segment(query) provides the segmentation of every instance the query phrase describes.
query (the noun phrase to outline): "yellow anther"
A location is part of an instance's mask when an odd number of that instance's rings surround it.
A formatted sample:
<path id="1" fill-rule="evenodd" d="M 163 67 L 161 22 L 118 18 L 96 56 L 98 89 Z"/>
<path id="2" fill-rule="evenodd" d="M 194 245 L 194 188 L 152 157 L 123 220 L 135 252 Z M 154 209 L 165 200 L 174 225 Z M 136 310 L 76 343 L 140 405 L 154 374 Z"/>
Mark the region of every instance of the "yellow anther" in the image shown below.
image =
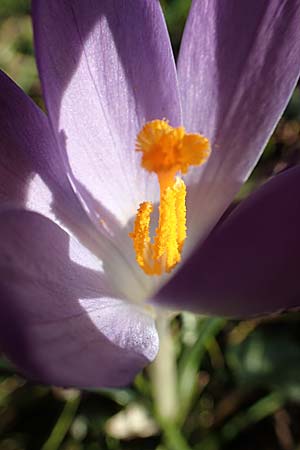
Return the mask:
<path id="1" fill-rule="evenodd" d="M 186 220 L 186 211 L 185 204 L 186 188 L 183 180 L 177 177 L 173 187 L 167 187 L 161 196 L 159 211 L 159 222 L 154 240 L 153 249 L 153 258 L 156 263 L 156 267 L 155 272 L 159 274 L 171 271 L 181 259 L 181 251 L 183 243 L 183 234 L 185 240 Z"/>
<path id="2" fill-rule="evenodd" d="M 186 232 L 187 229 L 186 224 L 186 187 L 183 181 L 181 179 L 181 185 L 179 186 L 178 187 L 176 199 L 176 203 L 177 225 L 177 235 L 178 247 L 180 254 L 181 252 L 187 235 Z"/>
<path id="3" fill-rule="evenodd" d="M 153 205 L 149 202 L 141 203 L 136 216 L 133 232 L 128 235 L 133 239 L 134 247 L 136 255 L 136 259 L 141 268 L 147 273 L 150 274 L 151 271 L 148 263 L 151 259 L 151 250 L 149 230 L 150 226 L 150 216 L 153 210 Z"/>
<path id="4" fill-rule="evenodd" d="M 145 202 L 140 205 L 136 218 L 133 232 L 129 234 L 133 241 L 137 262 L 147 275 L 160 275 L 165 272 L 169 272 L 177 265 L 181 258 L 181 253 L 186 237 L 186 208 L 185 204 L 186 192 L 186 187 L 182 179 L 174 176 L 179 172 L 186 174 L 190 165 L 202 165 L 209 157 L 209 140 L 198 134 L 187 134 L 183 127 L 173 128 L 164 120 L 155 120 L 146 124 L 137 137 L 136 150 L 143 153 L 141 163 L 142 167 L 149 171 L 157 174 L 161 192 L 159 210 L 159 221 L 155 236 L 152 243 L 150 235 L 150 220 L 153 207 L 151 203 Z"/>

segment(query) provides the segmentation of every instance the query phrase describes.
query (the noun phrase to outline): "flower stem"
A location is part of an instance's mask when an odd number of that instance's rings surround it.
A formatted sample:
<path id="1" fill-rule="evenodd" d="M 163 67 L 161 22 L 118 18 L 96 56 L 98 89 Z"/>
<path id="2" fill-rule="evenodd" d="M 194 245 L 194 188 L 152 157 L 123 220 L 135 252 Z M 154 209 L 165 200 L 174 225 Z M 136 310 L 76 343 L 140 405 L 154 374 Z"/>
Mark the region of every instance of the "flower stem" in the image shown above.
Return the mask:
<path id="1" fill-rule="evenodd" d="M 80 403 L 80 397 L 79 393 L 74 392 L 66 402 L 64 407 L 50 435 L 47 441 L 43 444 L 42 450 L 55 450 L 59 449 L 62 442 L 68 432 L 71 425 L 73 421 L 78 408 Z"/>
<path id="2" fill-rule="evenodd" d="M 174 342 L 170 330 L 170 318 L 165 315 L 160 315 L 158 318 L 156 323 L 158 332 L 160 339 L 160 349 L 155 361 L 150 368 L 150 375 L 152 383 L 152 393 L 157 417 L 162 424 L 167 423 L 175 423 L 178 414 L 177 379 L 176 352 Z"/>

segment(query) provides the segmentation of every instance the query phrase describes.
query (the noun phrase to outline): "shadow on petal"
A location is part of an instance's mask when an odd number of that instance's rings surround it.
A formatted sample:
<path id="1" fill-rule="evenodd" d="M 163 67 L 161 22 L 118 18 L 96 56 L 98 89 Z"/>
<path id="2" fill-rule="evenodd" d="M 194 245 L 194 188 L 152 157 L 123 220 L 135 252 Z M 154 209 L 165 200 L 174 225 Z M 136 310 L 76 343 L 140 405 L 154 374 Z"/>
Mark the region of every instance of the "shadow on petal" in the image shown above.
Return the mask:
<path id="1" fill-rule="evenodd" d="M 34 380 L 65 386 L 90 387 L 125 385 L 130 382 L 136 373 L 155 356 L 159 344 L 153 320 L 140 309 L 123 301 L 112 288 L 98 259 L 53 223 L 37 214 L 23 211 L 7 211 L 0 215 L 0 230 L 2 238 L 0 243 L 1 305 L 0 333 L 1 347 L 23 373 Z"/>

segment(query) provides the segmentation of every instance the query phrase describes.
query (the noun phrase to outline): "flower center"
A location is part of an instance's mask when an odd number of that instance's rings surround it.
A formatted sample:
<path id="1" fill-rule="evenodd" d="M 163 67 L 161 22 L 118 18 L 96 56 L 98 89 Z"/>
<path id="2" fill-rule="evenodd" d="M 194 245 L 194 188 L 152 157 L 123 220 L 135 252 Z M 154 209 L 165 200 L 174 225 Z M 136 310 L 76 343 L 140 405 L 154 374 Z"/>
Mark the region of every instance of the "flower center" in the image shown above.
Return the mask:
<path id="1" fill-rule="evenodd" d="M 180 262 L 182 249 L 186 238 L 186 187 L 184 181 L 176 174 L 180 172 L 185 175 L 191 165 L 197 166 L 203 164 L 207 159 L 210 152 L 208 139 L 198 134 L 186 134 L 184 127 L 173 128 L 164 120 L 153 120 L 145 125 L 137 136 L 136 151 L 142 152 L 141 164 L 144 169 L 156 173 L 160 186 L 159 222 L 153 241 L 150 236 L 150 220 L 153 207 L 152 202 L 145 202 L 141 203 L 136 216 L 133 232 L 129 234 L 133 241 L 137 262 L 147 275 L 160 275 L 165 272 L 169 272 Z"/>

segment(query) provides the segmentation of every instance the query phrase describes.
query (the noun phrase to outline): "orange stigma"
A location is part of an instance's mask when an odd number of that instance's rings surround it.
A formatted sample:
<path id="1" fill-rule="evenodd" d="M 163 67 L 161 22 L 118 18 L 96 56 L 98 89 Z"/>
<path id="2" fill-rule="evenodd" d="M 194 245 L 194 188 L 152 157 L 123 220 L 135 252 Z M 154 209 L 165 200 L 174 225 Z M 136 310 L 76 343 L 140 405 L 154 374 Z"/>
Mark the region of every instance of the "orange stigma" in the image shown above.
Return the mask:
<path id="1" fill-rule="evenodd" d="M 186 134 L 184 127 L 172 128 L 166 120 L 155 120 L 145 124 L 137 137 L 136 146 L 136 151 L 142 152 L 142 158 L 141 163 L 142 167 L 150 172 L 155 172 L 158 178 L 160 189 L 159 219 L 154 238 L 150 238 L 150 220 L 153 209 L 152 203 L 148 202 L 141 203 L 136 216 L 133 232 L 129 234 L 133 241 L 137 262 L 144 272 L 149 275 L 160 275 L 171 270 L 180 262 L 182 249 L 186 238 L 186 207 L 185 203 L 186 193 L 186 187 L 184 182 L 178 175 L 179 173 L 186 174 L 190 166 L 199 166 L 206 161 L 210 153 L 208 139 L 198 134 Z"/>

